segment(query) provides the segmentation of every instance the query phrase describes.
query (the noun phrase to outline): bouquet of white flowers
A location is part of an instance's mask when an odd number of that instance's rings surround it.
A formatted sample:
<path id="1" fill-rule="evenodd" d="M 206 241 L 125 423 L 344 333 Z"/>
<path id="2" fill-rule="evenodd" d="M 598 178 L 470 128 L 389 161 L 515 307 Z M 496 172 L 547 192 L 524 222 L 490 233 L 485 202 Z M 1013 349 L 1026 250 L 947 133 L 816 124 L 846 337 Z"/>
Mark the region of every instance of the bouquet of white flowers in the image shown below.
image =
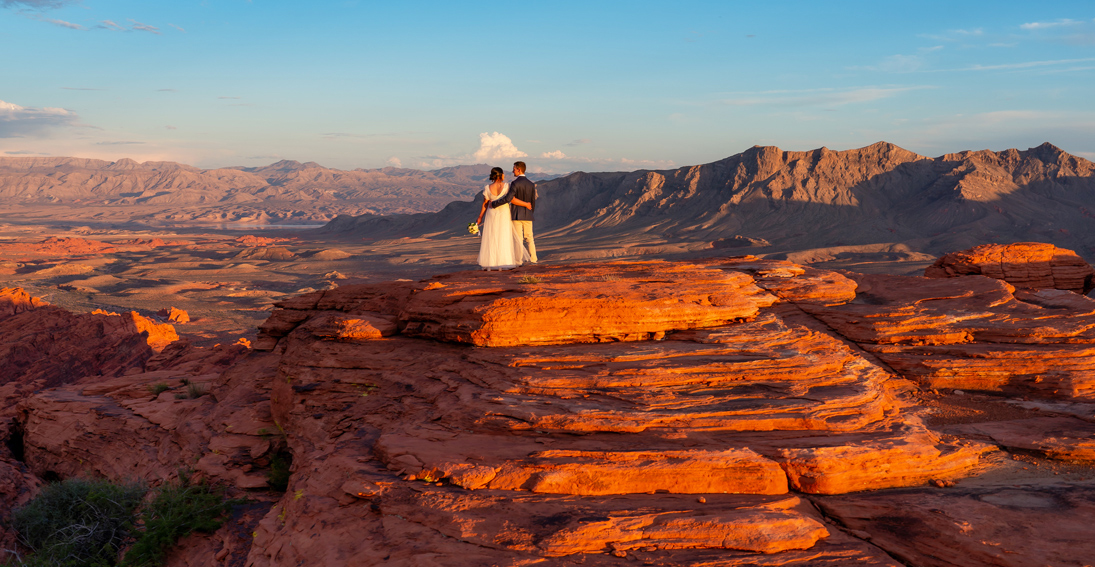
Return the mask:
<path id="1" fill-rule="evenodd" d="M 478 235 L 480 231 L 479 230 L 479 226 L 477 222 L 473 222 L 468 224 L 468 233 L 472 235 Z"/>

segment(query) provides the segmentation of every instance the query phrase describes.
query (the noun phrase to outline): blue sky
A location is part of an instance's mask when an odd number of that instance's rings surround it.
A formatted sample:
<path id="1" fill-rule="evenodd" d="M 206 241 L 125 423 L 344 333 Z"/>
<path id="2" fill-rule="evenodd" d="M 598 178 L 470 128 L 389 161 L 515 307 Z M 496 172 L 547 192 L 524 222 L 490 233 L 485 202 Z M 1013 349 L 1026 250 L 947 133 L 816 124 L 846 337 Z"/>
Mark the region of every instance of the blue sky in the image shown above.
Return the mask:
<path id="1" fill-rule="evenodd" d="M 759 144 L 792 150 L 857 148 L 882 140 L 931 157 L 965 149 L 1025 149 L 1047 141 L 1089 159 L 1095 159 L 1095 1 L 817 2 L 642 2 L 437 2 L 178 0 L 167 2 L 104 0 L 0 0 L 0 156 L 68 156 L 178 161 L 204 167 L 262 165 L 286 158 L 345 169 L 397 166 L 427 169 L 465 163 L 507 164 L 520 156 L 537 172 L 594 171 L 676 167 L 718 160 Z"/>

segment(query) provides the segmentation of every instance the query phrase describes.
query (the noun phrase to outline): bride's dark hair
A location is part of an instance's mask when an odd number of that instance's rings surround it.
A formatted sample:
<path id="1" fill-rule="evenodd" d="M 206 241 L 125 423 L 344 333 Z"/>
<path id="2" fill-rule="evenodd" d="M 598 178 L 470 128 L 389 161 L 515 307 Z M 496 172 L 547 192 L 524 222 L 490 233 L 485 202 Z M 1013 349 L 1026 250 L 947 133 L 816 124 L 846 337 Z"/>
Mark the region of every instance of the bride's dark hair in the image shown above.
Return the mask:
<path id="1" fill-rule="evenodd" d="M 489 180 L 493 182 L 504 178 L 504 171 L 499 167 L 495 167 L 491 169 Z"/>

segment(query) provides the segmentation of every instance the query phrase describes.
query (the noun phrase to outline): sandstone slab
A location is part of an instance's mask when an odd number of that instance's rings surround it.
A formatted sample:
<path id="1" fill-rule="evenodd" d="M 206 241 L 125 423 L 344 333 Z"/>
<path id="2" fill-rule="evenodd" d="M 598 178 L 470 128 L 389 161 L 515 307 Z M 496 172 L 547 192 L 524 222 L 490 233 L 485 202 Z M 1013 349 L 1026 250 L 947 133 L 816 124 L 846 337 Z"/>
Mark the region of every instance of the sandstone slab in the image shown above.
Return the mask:
<path id="1" fill-rule="evenodd" d="M 1068 290 L 1080 294 L 1087 293 L 1091 288 L 1095 270 L 1074 252 L 1045 243 L 1023 242 L 1011 244 L 985 244 L 971 249 L 944 255 L 925 271 L 925 276 L 930 278 L 951 277 L 966 275 L 982 275 L 1006 281 L 1017 287 L 1024 288 Z"/>

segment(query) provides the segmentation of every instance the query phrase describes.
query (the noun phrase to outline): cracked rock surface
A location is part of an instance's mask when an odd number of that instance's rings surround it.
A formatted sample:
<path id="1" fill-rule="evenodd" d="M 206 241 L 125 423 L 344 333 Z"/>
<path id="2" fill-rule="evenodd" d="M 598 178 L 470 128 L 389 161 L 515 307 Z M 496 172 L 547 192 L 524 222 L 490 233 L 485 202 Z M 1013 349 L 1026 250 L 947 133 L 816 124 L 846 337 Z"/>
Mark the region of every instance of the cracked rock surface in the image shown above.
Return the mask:
<path id="1" fill-rule="evenodd" d="M 1068 291 L 1019 291 L 1005 282 L 979 276 L 932 279 L 828 272 L 776 260 L 745 257 L 689 263 L 644 262 L 543 266 L 501 273 L 459 272 L 422 281 L 346 286 L 289 299 L 263 325 L 253 353 L 220 366 L 202 366 L 193 351 L 173 346 L 130 374 L 71 383 L 25 395 L 15 416 L 24 449 L 3 462 L 37 475 L 164 479 L 183 466 L 257 500 L 218 532 L 185 541 L 169 565 L 669 565 L 713 566 L 932 565 L 1082 565 L 1093 537 L 1086 483 L 1094 415 L 1081 372 L 1093 303 Z M 266 481 L 276 458 L 292 458 L 286 492 L 272 492 Z M 1012 543 L 1008 534 L 1054 541 L 1053 561 L 1044 558 L 1050 543 Z M 207 388 L 202 395 L 183 399 L 184 380 Z M 153 394 L 147 386 L 158 381 L 172 389 Z M 1038 349 L 1072 355 L 1035 358 Z"/>

